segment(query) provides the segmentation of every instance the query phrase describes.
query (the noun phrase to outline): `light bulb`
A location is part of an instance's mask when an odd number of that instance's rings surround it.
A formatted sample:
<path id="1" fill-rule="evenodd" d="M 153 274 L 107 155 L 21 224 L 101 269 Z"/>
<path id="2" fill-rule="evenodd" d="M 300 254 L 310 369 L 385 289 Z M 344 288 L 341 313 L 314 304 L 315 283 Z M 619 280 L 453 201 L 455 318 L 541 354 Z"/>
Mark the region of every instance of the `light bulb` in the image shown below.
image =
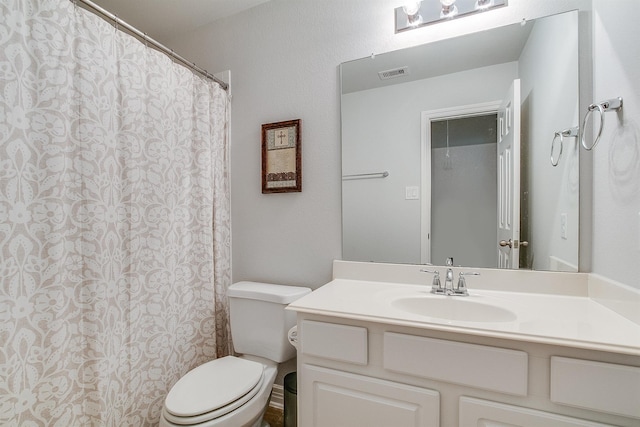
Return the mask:
<path id="1" fill-rule="evenodd" d="M 403 10 L 408 16 L 412 16 L 417 14 L 420 10 L 421 6 L 421 1 L 416 2 L 408 3 L 403 6 Z"/>
<path id="2" fill-rule="evenodd" d="M 441 18 L 450 18 L 457 14 L 458 11 L 456 6 L 455 5 L 456 0 L 440 0 L 441 6 L 442 4 L 441 14 Z"/>
<path id="3" fill-rule="evenodd" d="M 420 25 L 423 21 L 421 14 L 420 16 L 421 1 L 409 3 L 403 6 L 403 10 L 407 16 L 407 21 L 408 25 L 412 27 L 416 27 Z"/>

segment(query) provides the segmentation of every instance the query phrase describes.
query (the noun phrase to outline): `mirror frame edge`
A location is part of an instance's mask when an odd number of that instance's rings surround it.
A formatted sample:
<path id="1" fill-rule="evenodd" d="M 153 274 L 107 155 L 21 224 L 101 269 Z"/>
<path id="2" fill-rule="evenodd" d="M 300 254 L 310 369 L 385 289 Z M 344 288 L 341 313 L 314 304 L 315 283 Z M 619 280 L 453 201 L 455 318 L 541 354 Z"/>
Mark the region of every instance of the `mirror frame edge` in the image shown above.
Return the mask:
<path id="1" fill-rule="evenodd" d="M 580 149 L 579 156 L 579 222 L 578 245 L 578 273 L 588 273 L 592 271 L 593 221 L 593 153 Z M 579 51 L 578 60 L 579 86 L 578 90 L 579 104 L 579 112 L 587 111 L 590 102 L 593 98 L 593 42 L 592 38 L 593 30 L 593 16 L 591 2 L 587 8 L 578 8 L 578 29 L 579 33 L 578 42 Z"/>

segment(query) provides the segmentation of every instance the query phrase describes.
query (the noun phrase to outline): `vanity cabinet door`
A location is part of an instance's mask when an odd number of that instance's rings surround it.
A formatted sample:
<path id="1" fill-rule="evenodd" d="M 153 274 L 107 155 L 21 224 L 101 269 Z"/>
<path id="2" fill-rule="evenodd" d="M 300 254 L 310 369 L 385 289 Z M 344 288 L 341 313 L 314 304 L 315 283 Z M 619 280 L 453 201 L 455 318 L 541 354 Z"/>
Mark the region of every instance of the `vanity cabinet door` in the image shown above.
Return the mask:
<path id="1" fill-rule="evenodd" d="M 301 381 L 299 393 L 299 425 L 308 427 L 439 427 L 439 393 L 436 391 L 320 367 L 304 364 L 299 374 Z"/>

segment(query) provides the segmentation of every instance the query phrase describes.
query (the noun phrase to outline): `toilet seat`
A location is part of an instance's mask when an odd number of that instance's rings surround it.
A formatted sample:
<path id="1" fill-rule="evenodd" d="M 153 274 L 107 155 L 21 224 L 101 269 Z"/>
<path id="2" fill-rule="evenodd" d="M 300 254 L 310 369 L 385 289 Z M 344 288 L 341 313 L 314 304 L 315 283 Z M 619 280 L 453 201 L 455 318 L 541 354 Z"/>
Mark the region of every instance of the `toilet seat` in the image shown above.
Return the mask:
<path id="1" fill-rule="evenodd" d="M 190 371 L 175 384 L 167 396 L 163 412 L 165 417 L 169 422 L 180 425 L 194 425 L 218 418 L 235 410 L 253 398 L 261 388 L 264 380 L 264 364 L 231 356 L 227 356 L 201 365 Z"/>

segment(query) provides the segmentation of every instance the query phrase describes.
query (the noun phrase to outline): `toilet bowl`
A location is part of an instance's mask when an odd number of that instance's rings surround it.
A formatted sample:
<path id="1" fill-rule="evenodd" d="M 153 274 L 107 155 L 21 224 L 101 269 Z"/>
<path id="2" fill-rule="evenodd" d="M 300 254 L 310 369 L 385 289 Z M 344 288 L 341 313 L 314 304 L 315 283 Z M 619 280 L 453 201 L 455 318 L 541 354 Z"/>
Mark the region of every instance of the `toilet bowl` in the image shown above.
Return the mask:
<path id="1" fill-rule="evenodd" d="M 231 332 L 235 350 L 243 355 L 225 357 L 208 362 L 191 370 L 174 385 L 165 399 L 159 427 L 260 427 L 266 409 L 277 372 L 277 364 L 295 357 L 295 349 L 288 343 L 287 332 L 295 323 L 295 315 L 284 310 L 285 306 L 311 291 L 306 288 L 250 282 L 239 282 L 229 288 Z"/>
<path id="2" fill-rule="evenodd" d="M 210 427 L 231 427 L 244 426 L 259 427 L 268 403 L 272 388 L 277 372 L 277 364 L 266 359 L 227 356 L 204 364 L 191 371 L 176 383 L 166 398 L 159 427 L 182 427 L 187 426 Z M 226 387 L 215 387 L 223 383 Z"/>

